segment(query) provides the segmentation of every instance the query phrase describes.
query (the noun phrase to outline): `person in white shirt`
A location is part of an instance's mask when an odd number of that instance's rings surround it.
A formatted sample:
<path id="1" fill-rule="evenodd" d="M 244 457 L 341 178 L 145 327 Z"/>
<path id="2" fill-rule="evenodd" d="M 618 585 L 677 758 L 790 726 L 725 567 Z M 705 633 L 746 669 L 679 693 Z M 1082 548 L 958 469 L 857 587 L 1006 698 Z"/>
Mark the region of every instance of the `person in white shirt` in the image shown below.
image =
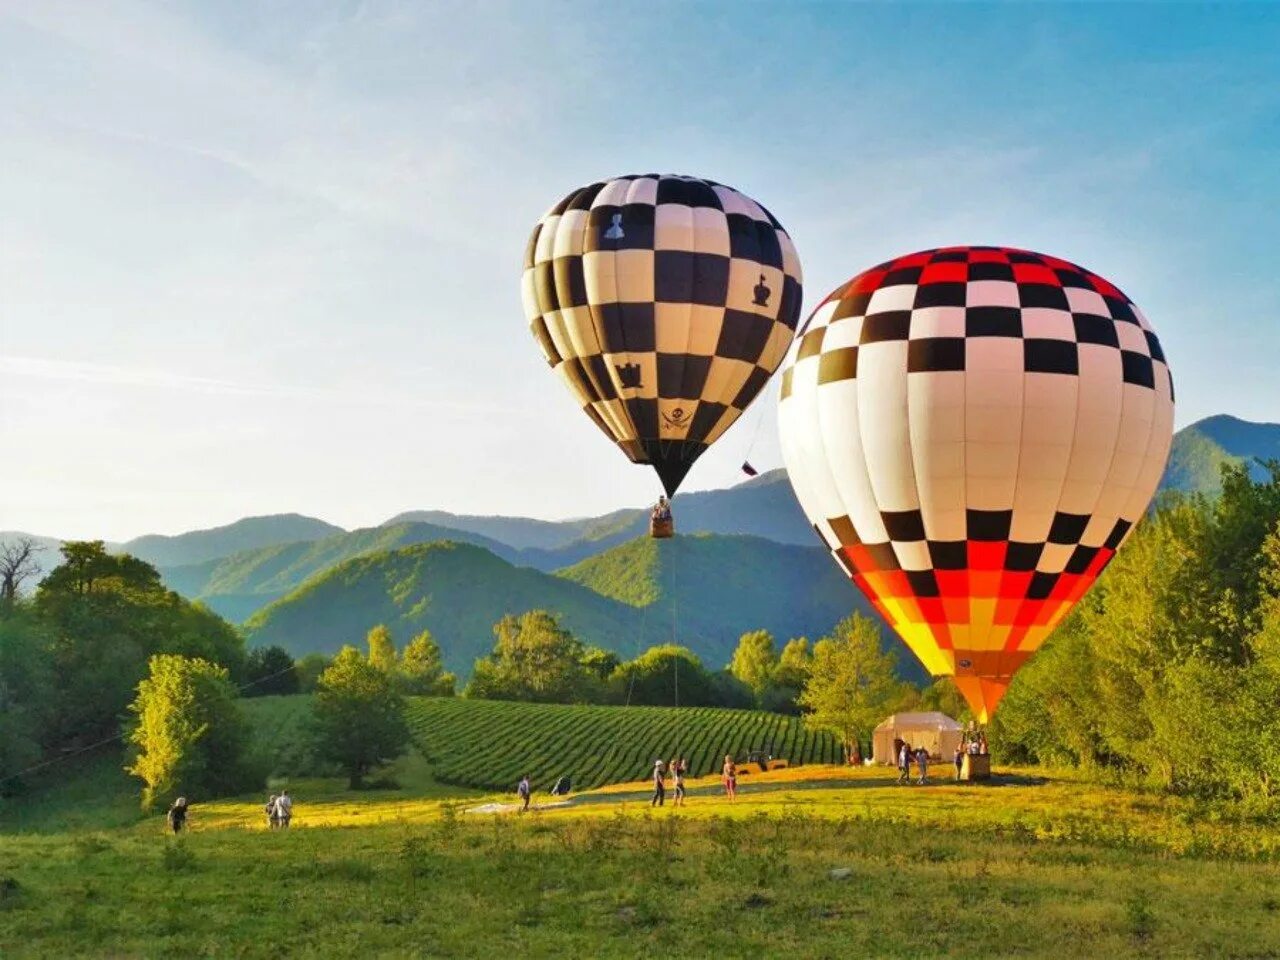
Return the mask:
<path id="1" fill-rule="evenodd" d="M 276 818 L 279 828 L 284 829 L 289 827 L 292 813 L 292 800 L 287 791 L 282 792 L 276 799 Z"/>

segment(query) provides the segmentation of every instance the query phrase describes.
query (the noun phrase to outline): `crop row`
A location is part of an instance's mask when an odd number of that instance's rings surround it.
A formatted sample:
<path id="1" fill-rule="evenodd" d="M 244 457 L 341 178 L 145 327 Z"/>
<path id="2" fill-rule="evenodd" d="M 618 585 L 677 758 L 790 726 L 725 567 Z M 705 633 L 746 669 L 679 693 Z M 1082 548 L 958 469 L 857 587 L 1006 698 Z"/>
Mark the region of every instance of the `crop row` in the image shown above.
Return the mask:
<path id="1" fill-rule="evenodd" d="M 682 756 L 689 760 L 690 774 L 698 777 L 718 770 L 724 755 L 764 748 L 794 764 L 834 762 L 840 753 L 832 736 L 806 728 L 799 718 L 764 712 L 703 707 L 679 708 L 537 704 L 448 698 L 415 698 L 410 701 L 410 722 L 417 746 L 432 763 L 436 777 L 443 782 L 488 789 L 508 789 L 527 772 L 537 789 L 548 789 L 562 774 L 571 777 L 576 790 L 645 778 L 655 759 Z"/>

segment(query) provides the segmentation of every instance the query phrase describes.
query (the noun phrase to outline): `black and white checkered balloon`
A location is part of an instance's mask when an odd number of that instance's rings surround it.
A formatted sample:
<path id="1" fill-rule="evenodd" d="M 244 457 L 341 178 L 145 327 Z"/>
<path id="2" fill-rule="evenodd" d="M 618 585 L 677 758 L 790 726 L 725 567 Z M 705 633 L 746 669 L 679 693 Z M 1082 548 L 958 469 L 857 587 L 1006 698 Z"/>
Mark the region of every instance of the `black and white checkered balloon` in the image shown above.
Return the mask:
<path id="1" fill-rule="evenodd" d="M 694 177 L 649 174 L 616 178 L 576 189 L 544 215 L 532 232 L 525 255 L 522 288 L 524 309 L 534 335 L 549 362 L 590 417 L 633 462 L 653 465 L 669 495 L 673 494 L 696 459 L 738 419 L 782 361 L 794 335 L 801 307 L 801 269 L 793 244 L 777 220 L 755 201 L 731 188 Z"/>

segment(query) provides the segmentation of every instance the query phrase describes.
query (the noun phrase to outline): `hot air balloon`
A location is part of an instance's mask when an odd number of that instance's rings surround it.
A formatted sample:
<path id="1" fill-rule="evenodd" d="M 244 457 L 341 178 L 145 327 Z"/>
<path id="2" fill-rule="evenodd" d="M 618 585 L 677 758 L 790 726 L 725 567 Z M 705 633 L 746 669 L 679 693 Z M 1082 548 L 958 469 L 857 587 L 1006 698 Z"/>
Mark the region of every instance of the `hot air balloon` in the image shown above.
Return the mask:
<path id="1" fill-rule="evenodd" d="M 1017 249 L 969 246 L 918 252 L 874 267 L 833 291 L 805 322 L 783 366 L 779 423 L 784 461 L 800 504 L 834 557 L 934 676 L 951 676 L 981 722 L 988 722 L 1014 674 L 1097 578 L 1147 509 L 1164 469 L 1171 443 L 1174 399 L 1171 375 L 1159 341 L 1142 312 L 1114 284 L 1068 261 Z"/>
<path id="2" fill-rule="evenodd" d="M 734 423 L 781 363 L 799 322 L 802 274 L 793 244 L 777 220 L 755 201 L 729 187 L 688 176 L 652 175 L 618 177 L 576 189 L 548 211 L 536 225 L 527 246 L 522 283 L 523 304 L 530 327 L 547 360 L 597 426 L 635 463 L 653 465 L 668 495 L 673 495 L 695 460 Z"/>

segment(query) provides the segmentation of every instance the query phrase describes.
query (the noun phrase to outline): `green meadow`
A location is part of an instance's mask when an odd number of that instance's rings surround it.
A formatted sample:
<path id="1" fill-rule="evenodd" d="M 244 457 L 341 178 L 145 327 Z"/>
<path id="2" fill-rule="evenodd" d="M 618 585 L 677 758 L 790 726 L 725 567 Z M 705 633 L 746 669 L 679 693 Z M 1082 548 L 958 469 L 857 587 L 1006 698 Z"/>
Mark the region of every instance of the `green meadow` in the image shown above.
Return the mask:
<path id="1" fill-rule="evenodd" d="M 258 796 L 194 803 L 189 833 L 169 837 L 161 817 L 139 815 L 135 787 L 120 771 L 118 753 L 69 762 L 52 788 L 35 790 L 0 810 L 0 957 L 374 956 L 457 957 L 529 956 L 636 957 L 670 952 L 687 956 L 894 957 L 1280 957 L 1280 828 L 1223 816 L 1195 802 L 1028 768 L 1006 770 L 991 785 L 955 785 L 942 764 L 928 786 L 897 786 L 886 769 L 807 765 L 744 779 L 736 802 L 725 800 L 715 776 L 692 780 L 686 807 L 652 809 L 644 783 L 616 784 L 573 796 L 566 807 L 538 792 L 530 814 L 514 813 L 511 794 L 489 794 L 439 783 L 428 760 L 416 750 L 388 771 L 388 788 L 349 792 L 340 779 L 278 777 L 297 798 L 293 829 L 269 832 Z M 280 742 L 294 740 L 302 700 L 293 697 L 255 705 L 259 727 Z"/>

